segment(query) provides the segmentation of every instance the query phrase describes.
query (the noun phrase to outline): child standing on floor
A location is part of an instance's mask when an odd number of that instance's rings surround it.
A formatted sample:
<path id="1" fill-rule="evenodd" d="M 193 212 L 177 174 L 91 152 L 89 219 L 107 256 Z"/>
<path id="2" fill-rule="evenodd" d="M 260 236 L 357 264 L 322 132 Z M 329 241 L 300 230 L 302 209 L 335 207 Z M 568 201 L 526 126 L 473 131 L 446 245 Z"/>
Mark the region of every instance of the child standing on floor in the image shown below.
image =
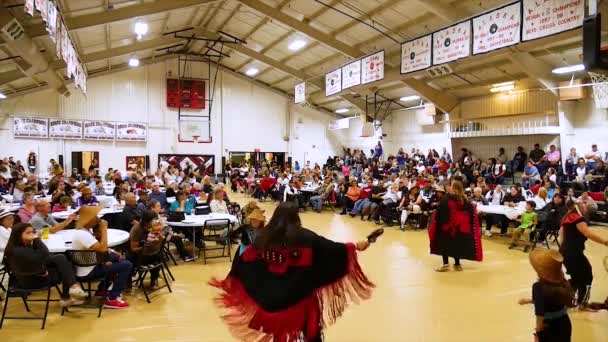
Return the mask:
<path id="1" fill-rule="evenodd" d="M 529 258 L 532 266 L 538 274 L 538 281 L 533 284 L 532 289 L 532 299 L 519 299 L 519 305 L 534 304 L 534 310 L 536 318 L 536 326 L 534 336 L 534 341 L 541 342 L 571 342 L 572 329 L 571 322 L 567 313 L 568 307 L 573 307 L 574 292 L 566 279 L 562 270 L 563 257 L 560 253 L 554 250 L 540 250 L 538 249 L 531 252 Z"/>
<path id="2" fill-rule="evenodd" d="M 524 253 L 528 252 L 530 245 L 529 241 L 531 233 L 538 223 L 538 216 L 536 212 L 533 212 L 537 204 L 533 201 L 526 201 L 526 210 L 521 216 L 519 228 L 518 226 L 513 233 L 512 240 L 509 249 L 512 249 L 518 246 L 519 241 L 522 235 L 523 235 L 526 245 L 524 248 Z"/>

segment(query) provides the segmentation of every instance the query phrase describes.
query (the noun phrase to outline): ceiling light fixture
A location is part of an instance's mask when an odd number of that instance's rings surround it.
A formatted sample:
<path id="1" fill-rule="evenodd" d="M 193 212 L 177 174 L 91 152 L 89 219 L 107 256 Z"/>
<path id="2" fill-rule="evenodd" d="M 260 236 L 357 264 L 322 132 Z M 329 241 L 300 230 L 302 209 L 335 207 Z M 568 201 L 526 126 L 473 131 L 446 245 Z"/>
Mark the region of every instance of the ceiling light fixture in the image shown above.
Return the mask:
<path id="1" fill-rule="evenodd" d="M 349 109 L 345 108 L 342 108 L 337 110 L 334 112 L 341 114 L 349 112 Z"/>
<path id="2" fill-rule="evenodd" d="M 576 72 L 585 70 L 585 66 L 582 64 L 579 64 L 575 65 L 556 68 L 552 70 L 553 75 L 554 74 L 563 74 Z"/>
<path id="3" fill-rule="evenodd" d="M 498 84 L 494 84 L 490 90 L 490 91 L 494 93 L 497 92 L 502 92 L 509 91 L 515 89 L 515 83 L 511 81 L 511 82 L 500 83 Z"/>
<path id="4" fill-rule="evenodd" d="M 408 96 L 402 97 L 401 96 L 400 101 L 405 102 L 417 100 L 421 99 L 420 98 L 420 96 L 416 95 L 411 95 L 413 96 Z"/>
<path id="5" fill-rule="evenodd" d="M 256 67 L 252 67 L 245 71 L 246 75 L 251 76 L 251 77 L 256 75 L 257 73 L 258 75 L 259 69 L 255 68 Z"/>
<path id="6" fill-rule="evenodd" d="M 131 67 L 138 67 L 140 64 L 140 60 L 136 57 L 135 56 L 130 58 L 129 57 L 128 64 Z"/>
<path id="7" fill-rule="evenodd" d="M 5 95 L 2 93 L 0 93 L 0 99 L 6 99 L 7 98 L 6 95 Z"/>
<path id="8" fill-rule="evenodd" d="M 134 30 L 137 35 L 137 40 L 140 40 L 148 31 L 148 24 L 142 21 L 137 21 L 135 24 Z"/>
<path id="9" fill-rule="evenodd" d="M 292 51 L 297 51 L 301 49 L 308 44 L 307 43 L 305 40 L 300 39 L 296 39 L 288 45 L 288 49 Z"/>

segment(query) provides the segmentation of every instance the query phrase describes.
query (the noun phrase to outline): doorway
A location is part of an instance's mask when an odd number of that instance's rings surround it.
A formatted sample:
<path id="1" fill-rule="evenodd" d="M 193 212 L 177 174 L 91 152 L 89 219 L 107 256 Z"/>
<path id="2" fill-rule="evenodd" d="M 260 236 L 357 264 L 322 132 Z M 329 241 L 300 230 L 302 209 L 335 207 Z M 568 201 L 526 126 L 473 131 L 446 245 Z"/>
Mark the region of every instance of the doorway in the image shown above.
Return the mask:
<path id="1" fill-rule="evenodd" d="M 81 151 L 79 152 L 72 152 L 72 168 L 77 170 L 77 173 L 81 175 L 87 176 L 91 170 L 94 170 L 96 174 L 99 174 L 99 152 L 95 151 Z"/>

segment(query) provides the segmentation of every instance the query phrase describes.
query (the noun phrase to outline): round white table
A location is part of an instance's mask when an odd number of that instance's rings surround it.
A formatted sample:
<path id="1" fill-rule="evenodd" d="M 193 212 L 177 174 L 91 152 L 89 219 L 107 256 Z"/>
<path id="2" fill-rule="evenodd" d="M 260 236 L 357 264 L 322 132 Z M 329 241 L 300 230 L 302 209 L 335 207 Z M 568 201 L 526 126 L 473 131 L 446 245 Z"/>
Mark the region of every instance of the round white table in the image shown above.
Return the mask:
<path id="1" fill-rule="evenodd" d="M 525 210 L 525 203 L 523 206 L 521 205 L 515 207 L 511 207 L 503 205 L 478 205 L 477 208 L 478 213 L 484 213 L 504 215 L 511 220 L 513 220 L 520 216 Z"/>
<path id="2" fill-rule="evenodd" d="M 221 220 L 228 219 L 231 224 L 236 223 L 237 219 L 235 215 L 216 213 L 211 213 L 207 215 L 186 215 L 184 220 L 180 222 L 166 222 L 166 224 L 172 227 L 188 228 L 192 228 L 192 237 L 194 241 L 191 242 L 196 245 L 196 229 L 205 226 L 205 223 L 211 220 Z M 219 222 L 216 224 L 220 224 Z"/>
<path id="3" fill-rule="evenodd" d="M 71 249 L 72 238 L 75 230 L 71 229 L 66 230 L 62 230 L 54 234 L 49 234 L 49 238 L 46 240 L 41 240 L 44 242 L 51 253 L 62 253 L 66 251 Z M 108 246 L 111 247 L 119 245 L 129 240 L 129 234 L 128 232 L 116 229 L 108 229 Z"/>
<path id="4" fill-rule="evenodd" d="M 177 199 L 174 197 L 166 197 L 167 203 L 172 204 Z M 208 203 L 204 200 L 199 199 L 201 198 L 197 198 L 197 204 L 199 205 L 206 204 Z"/>
<path id="5" fill-rule="evenodd" d="M 112 214 L 121 213 L 123 210 L 123 208 L 104 208 L 96 215 L 100 218 L 107 214 Z M 71 214 L 75 212 L 75 210 L 72 210 L 68 211 L 64 211 L 51 213 L 52 217 L 58 220 L 65 220 Z"/>
<path id="6" fill-rule="evenodd" d="M 21 208 L 21 204 L 17 203 L 8 203 L 4 205 L 0 205 L 0 208 L 7 211 L 16 212 Z"/>

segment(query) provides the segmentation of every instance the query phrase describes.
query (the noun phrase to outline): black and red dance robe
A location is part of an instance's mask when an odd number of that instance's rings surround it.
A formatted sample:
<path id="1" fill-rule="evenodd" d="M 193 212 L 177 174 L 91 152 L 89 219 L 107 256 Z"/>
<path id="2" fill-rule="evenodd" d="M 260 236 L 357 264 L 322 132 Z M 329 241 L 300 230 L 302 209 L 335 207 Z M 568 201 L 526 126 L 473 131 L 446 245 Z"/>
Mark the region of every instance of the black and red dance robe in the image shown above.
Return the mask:
<path id="1" fill-rule="evenodd" d="M 209 284 L 221 290 L 221 295 L 215 299 L 218 305 L 228 311 L 222 316 L 235 337 L 242 341 L 272 341 L 279 342 L 294 341 L 304 336 L 307 341 L 320 335 L 320 330 L 332 324 L 344 311 L 350 302 L 358 303 L 361 299 L 369 299 L 374 285 L 363 272 L 357 260 L 356 246 L 351 243 L 337 243 L 324 238 L 302 227 L 298 233 L 298 247 L 288 247 L 269 250 L 257 250 L 252 245 L 247 247 L 241 255 L 235 258 L 227 278 L 221 281 L 214 279 Z"/>
<path id="2" fill-rule="evenodd" d="M 460 202 L 454 199 L 450 194 L 443 198 L 438 210 L 433 213 L 429 229 L 430 245 L 431 254 L 444 255 L 451 257 L 476 261 L 482 261 L 483 257 L 481 238 L 481 232 L 480 223 L 475 204 L 466 202 Z"/>

